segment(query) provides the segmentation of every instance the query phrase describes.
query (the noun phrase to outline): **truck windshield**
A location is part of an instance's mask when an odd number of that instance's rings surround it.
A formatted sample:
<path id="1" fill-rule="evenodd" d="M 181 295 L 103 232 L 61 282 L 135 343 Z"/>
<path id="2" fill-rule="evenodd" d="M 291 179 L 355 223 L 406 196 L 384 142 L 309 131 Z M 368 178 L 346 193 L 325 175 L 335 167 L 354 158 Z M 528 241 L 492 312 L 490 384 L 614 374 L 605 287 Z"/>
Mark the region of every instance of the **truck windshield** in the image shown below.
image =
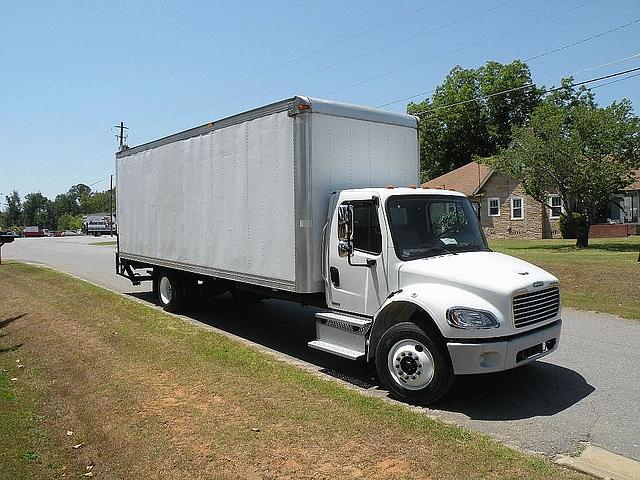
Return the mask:
<path id="1" fill-rule="evenodd" d="M 466 197 L 448 196 L 418 195 L 414 196 L 391 196 L 387 202 L 387 212 L 396 255 L 403 260 L 408 260 L 446 254 L 456 254 L 461 252 L 489 250 L 483 233 L 480 228 L 476 214 L 470 202 Z"/>

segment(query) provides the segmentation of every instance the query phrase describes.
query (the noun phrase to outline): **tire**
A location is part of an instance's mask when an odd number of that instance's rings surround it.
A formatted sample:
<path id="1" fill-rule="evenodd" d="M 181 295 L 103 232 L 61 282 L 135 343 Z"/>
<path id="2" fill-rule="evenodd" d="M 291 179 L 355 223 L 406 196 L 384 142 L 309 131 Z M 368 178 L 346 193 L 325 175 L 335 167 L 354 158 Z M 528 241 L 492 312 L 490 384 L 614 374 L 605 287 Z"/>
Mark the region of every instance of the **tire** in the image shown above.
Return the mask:
<path id="1" fill-rule="evenodd" d="M 172 312 L 176 312 L 180 310 L 183 305 L 185 296 L 184 285 L 177 273 L 170 271 L 165 270 L 161 271 L 156 280 L 157 283 L 155 289 L 157 293 L 157 298 L 159 303 L 165 311 Z"/>
<path id="2" fill-rule="evenodd" d="M 422 405 L 433 403 L 444 396 L 451 388 L 455 379 L 448 353 L 440 343 L 428 336 L 423 329 L 410 322 L 404 322 L 392 326 L 382 335 L 375 352 L 375 363 L 380 380 L 393 396 L 405 402 Z"/>

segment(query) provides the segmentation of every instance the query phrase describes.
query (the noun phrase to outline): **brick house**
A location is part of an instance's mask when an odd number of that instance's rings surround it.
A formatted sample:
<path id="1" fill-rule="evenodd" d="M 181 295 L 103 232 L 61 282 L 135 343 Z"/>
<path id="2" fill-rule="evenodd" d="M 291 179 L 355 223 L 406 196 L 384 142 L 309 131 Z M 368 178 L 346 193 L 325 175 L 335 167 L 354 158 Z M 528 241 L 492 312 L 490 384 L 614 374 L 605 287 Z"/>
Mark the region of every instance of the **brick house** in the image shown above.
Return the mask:
<path id="1" fill-rule="evenodd" d="M 425 183 L 422 187 L 448 189 L 458 191 L 467 195 L 479 211 L 481 224 L 488 238 L 516 238 L 527 239 L 560 238 L 559 217 L 562 210 L 560 196 L 551 195 L 548 202 L 554 209 L 544 205 L 526 194 L 521 184 L 508 176 L 492 170 L 485 165 L 473 161 L 450 172 Z"/>
<path id="2" fill-rule="evenodd" d="M 562 209 L 561 199 L 559 195 L 550 195 L 546 206 L 526 194 L 520 182 L 476 162 L 471 162 L 465 165 L 423 184 L 423 187 L 448 189 L 458 191 L 467 195 L 479 211 L 481 224 L 488 238 L 516 238 L 529 239 L 560 238 L 559 219 Z M 620 192 L 595 220 L 590 232 L 590 237 L 611 237 L 632 235 L 637 234 L 640 227 L 640 169 L 634 172 L 636 181 Z"/>

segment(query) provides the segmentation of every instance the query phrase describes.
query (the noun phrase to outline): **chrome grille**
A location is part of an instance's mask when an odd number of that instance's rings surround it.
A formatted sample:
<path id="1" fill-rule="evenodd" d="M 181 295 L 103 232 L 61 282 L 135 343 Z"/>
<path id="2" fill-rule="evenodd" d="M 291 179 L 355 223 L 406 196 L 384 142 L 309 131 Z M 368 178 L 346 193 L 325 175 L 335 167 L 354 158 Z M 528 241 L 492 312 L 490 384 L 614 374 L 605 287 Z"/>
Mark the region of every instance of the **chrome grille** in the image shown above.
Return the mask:
<path id="1" fill-rule="evenodd" d="M 513 307 L 514 323 L 516 328 L 524 327 L 535 323 L 544 321 L 554 317 L 558 313 L 560 306 L 560 296 L 558 287 L 553 287 L 542 290 L 518 295 L 513 298 Z"/>

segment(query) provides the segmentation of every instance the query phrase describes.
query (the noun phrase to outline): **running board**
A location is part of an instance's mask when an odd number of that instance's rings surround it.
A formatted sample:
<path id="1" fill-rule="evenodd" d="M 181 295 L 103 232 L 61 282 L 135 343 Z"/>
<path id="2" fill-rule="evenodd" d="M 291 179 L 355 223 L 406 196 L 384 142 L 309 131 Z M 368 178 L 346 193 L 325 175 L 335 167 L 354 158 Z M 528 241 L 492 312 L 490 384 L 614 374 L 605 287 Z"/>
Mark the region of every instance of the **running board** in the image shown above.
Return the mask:
<path id="1" fill-rule="evenodd" d="M 365 355 L 367 336 L 372 323 L 371 319 L 363 317 L 359 317 L 341 313 L 331 312 L 320 312 L 316 314 L 316 325 L 317 339 L 308 343 L 310 347 L 346 358 L 353 360 L 357 360 Z"/>

